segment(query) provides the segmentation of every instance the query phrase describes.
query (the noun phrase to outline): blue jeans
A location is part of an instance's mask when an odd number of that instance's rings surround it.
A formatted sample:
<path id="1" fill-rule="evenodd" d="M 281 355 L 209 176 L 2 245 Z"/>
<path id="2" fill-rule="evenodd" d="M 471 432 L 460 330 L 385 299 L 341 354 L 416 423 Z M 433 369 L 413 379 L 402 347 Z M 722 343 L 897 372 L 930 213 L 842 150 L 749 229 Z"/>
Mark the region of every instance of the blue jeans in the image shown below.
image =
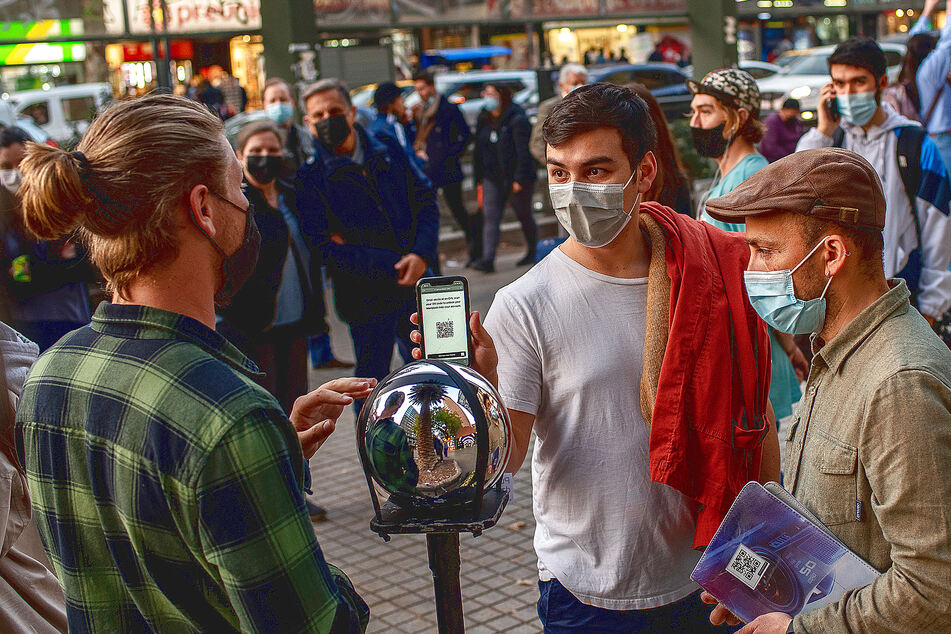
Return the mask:
<path id="1" fill-rule="evenodd" d="M 721 634 L 739 629 L 712 625 L 708 618 L 714 606 L 704 604 L 700 599 L 700 590 L 676 602 L 655 608 L 642 610 L 611 610 L 583 604 L 556 579 L 547 582 L 539 581 L 540 597 L 537 604 L 538 613 L 546 634 L 588 633 L 595 634 L 635 633 L 639 632 L 664 634 L 681 633 L 688 634 L 709 632 Z"/>
<path id="2" fill-rule="evenodd" d="M 409 335 L 414 327 L 408 319 L 413 309 L 409 307 L 406 312 L 383 314 L 365 322 L 350 322 L 349 326 L 355 354 L 355 365 L 354 376 L 361 378 L 372 377 L 380 381 L 390 373 L 394 342 L 398 344 L 399 353 L 405 363 L 412 362 L 412 349 L 415 345 L 409 340 Z M 358 414 L 363 402 L 363 400 L 353 402 Z"/>

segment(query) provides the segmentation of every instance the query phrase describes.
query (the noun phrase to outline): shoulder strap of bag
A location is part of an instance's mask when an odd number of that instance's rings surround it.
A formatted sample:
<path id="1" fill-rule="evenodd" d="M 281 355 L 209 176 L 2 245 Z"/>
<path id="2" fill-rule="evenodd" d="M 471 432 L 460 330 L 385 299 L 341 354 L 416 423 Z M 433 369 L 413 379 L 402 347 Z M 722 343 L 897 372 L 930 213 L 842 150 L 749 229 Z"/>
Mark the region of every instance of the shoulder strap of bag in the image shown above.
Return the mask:
<path id="1" fill-rule="evenodd" d="M 951 85 L 951 73 L 945 77 L 945 83 L 943 83 L 935 95 L 924 118 L 923 123 L 926 127 L 927 126 L 945 88 Z"/>
<path id="2" fill-rule="evenodd" d="M 915 126 L 900 127 L 897 144 L 897 158 L 899 170 L 905 192 L 910 204 L 910 210 L 914 219 L 919 250 L 922 246 L 920 221 L 918 216 L 916 200 L 922 177 L 921 162 L 921 148 L 927 133 L 923 127 Z"/>

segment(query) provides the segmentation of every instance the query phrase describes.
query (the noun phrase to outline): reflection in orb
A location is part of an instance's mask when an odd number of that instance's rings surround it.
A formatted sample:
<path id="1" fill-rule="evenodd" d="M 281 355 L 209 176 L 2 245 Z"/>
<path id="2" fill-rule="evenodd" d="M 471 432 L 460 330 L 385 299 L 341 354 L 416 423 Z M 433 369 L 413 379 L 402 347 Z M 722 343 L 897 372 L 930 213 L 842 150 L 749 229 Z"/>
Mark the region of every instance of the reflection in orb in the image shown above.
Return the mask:
<path id="1" fill-rule="evenodd" d="M 484 487 L 489 488 L 499 480 L 508 460 L 510 449 L 511 425 L 501 399 L 492 385 L 477 373 L 464 366 L 452 366 L 462 377 L 475 397 L 471 403 L 451 376 L 433 363 L 416 362 L 388 377 L 378 390 L 375 397 L 364 405 L 365 426 L 363 439 L 372 478 L 379 486 L 413 504 L 424 505 L 433 501 L 457 501 L 471 498 L 470 489 L 475 488 L 479 453 L 479 428 L 474 411 L 481 411 L 487 424 Z"/>

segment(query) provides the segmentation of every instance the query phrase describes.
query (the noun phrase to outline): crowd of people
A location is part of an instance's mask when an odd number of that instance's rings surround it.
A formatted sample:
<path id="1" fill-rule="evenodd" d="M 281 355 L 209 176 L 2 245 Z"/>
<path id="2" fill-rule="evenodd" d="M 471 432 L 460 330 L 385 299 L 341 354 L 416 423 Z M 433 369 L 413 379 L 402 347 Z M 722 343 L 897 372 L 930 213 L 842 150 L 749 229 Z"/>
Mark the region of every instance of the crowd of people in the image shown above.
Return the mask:
<path id="1" fill-rule="evenodd" d="M 498 292 L 486 317 L 470 316 L 472 367 L 499 388 L 512 424 L 514 449 L 506 470 L 518 473 L 535 436 L 532 470 L 540 622 L 546 632 L 706 632 L 740 621 L 689 577 L 741 488 L 749 481 L 779 481 L 881 577 L 806 615 L 769 613 L 746 625 L 742 633 L 951 630 L 951 480 L 951 336 L 945 328 L 951 308 L 951 80 L 951 22 L 937 39 L 925 34 L 938 1 L 927 0 L 896 84 L 888 86 L 885 55 L 873 39 L 851 37 L 832 52 L 815 128 L 804 131 L 795 99 L 763 119 L 757 82 L 743 70 L 722 68 L 691 82 L 690 142 L 717 170 L 707 190 L 695 196 L 663 110 L 644 85 L 590 84 L 585 65 L 563 65 L 554 97 L 542 103 L 534 127 L 504 81 L 488 82 L 474 131 L 426 72 L 413 77 L 419 105 L 409 109 L 399 86 L 381 82 L 373 95 L 374 116 L 362 124 L 345 82 L 327 77 L 299 90 L 276 76 L 264 85 L 265 119 L 247 123 L 229 145 L 216 95 L 196 86 L 196 98 L 158 93 L 115 103 L 95 119 L 74 152 L 30 143 L 16 127 L 0 130 L 0 319 L 0 471 L 4 487 L 0 532 L 0 623 L 4 631 L 364 631 L 370 610 L 343 572 L 326 562 L 310 522 L 327 515 L 313 500 L 308 464 L 347 407 L 359 407 L 392 366 L 394 350 L 407 363 L 420 356 L 414 287 L 422 277 L 439 273 L 439 192 L 463 234 L 472 271 L 494 272 L 504 210 L 510 205 L 523 229 L 525 274 Z M 309 390 L 307 365 L 345 367 L 330 350 L 324 276 L 353 345 L 354 375 Z M 532 202 L 541 163 L 554 214 L 567 236 L 546 254 L 540 249 Z M 466 208 L 463 161 L 469 147 L 479 208 Z M 102 276 L 110 300 L 92 305 L 89 290 Z"/>

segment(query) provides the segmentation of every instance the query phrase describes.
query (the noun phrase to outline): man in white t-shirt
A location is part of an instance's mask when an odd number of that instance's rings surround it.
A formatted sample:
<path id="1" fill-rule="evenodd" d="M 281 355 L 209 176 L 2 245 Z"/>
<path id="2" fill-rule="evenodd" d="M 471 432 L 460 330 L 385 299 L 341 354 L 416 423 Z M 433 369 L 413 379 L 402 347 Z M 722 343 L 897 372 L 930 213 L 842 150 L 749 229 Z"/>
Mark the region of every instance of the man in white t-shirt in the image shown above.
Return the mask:
<path id="1" fill-rule="evenodd" d="M 533 543 L 538 557 L 540 597 L 537 610 L 546 632 L 688 632 L 723 631 L 708 622 L 709 608 L 699 600 L 699 587 L 688 578 L 700 555 L 693 549 L 699 504 L 671 486 L 652 481 L 648 451 L 651 429 L 642 412 L 641 386 L 650 308 L 669 302 L 670 292 L 659 302 L 648 303 L 648 275 L 653 279 L 652 248 L 638 222 L 640 199 L 657 175 L 657 162 L 652 152 L 657 138 L 645 103 L 625 88 L 603 84 L 579 87 L 553 110 L 545 127 L 550 190 L 557 217 L 571 237 L 521 278 L 498 292 L 483 328 L 476 314 L 471 320 L 475 368 L 499 386 L 513 423 L 515 442 L 507 470 L 517 472 L 525 457 L 533 428 L 537 436 L 532 463 L 533 507 L 537 525 Z M 778 480 L 778 454 L 774 426 L 770 426 L 768 474 Z"/>

